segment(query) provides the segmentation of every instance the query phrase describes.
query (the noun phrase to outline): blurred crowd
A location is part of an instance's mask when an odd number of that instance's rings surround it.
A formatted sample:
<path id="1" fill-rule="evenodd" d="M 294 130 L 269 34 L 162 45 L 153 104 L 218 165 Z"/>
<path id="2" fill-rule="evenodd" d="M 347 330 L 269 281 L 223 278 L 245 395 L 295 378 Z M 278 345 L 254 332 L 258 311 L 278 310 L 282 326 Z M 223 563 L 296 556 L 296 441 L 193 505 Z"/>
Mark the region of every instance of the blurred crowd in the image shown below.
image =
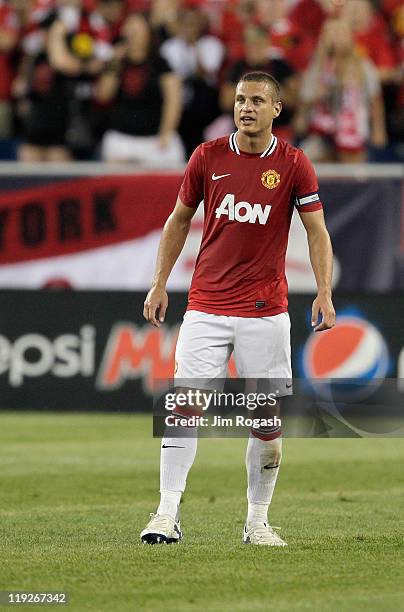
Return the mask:
<path id="1" fill-rule="evenodd" d="M 275 76 L 281 84 L 283 110 L 273 129 L 276 134 L 303 148 L 313 161 L 404 161 L 404 0 L 0 0 L 0 158 L 32 162 L 75 160 L 99 160 L 137 163 L 153 167 L 176 165 L 186 160 L 200 142 L 233 132 L 232 109 L 236 82 L 245 71 L 264 70 Z"/>

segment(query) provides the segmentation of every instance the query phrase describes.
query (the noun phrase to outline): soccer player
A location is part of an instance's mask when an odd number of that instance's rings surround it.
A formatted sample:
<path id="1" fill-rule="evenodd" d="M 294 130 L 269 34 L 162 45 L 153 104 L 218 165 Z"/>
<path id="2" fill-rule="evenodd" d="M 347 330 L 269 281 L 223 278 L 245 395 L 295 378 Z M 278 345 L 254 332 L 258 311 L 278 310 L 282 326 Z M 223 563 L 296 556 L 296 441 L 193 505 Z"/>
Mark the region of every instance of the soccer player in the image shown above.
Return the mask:
<path id="1" fill-rule="evenodd" d="M 192 218 L 200 202 L 204 200 L 205 217 L 203 235 L 190 291 L 188 305 L 180 331 L 176 349 L 176 380 L 225 379 L 228 360 L 233 350 L 239 377 L 259 379 L 277 378 L 286 382 L 279 396 L 290 394 L 291 365 L 290 346 L 290 323 L 287 308 L 287 284 L 285 274 L 285 256 L 293 207 L 297 208 L 307 233 L 311 263 L 319 290 L 312 306 L 312 324 L 315 332 L 331 328 L 335 322 L 335 313 L 331 299 L 332 249 L 318 193 L 318 183 L 311 163 L 302 151 L 272 135 L 272 123 L 282 110 L 278 81 L 265 72 L 249 72 L 242 77 L 236 88 L 234 115 L 237 133 L 199 145 L 189 161 L 174 210 L 165 224 L 160 243 L 154 280 L 144 304 L 144 317 L 158 328 L 163 323 L 168 303 L 166 282 L 186 240 Z M 284 547 L 287 543 L 270 527 L 267 516 L 281 462 L 281 430 L 275 427 L 251 429 L 246 454 L 248 511 L 243 536 L 244 543 Z M 141 534 L 143 543 L 177 543 L 182 537 L 179 521 L 179 504 L 196 452 L 197 438 L 190 428 L 181 435 L 167 428 L 161 448 L 160 487 L 161 499 L 157 511 Z"/>

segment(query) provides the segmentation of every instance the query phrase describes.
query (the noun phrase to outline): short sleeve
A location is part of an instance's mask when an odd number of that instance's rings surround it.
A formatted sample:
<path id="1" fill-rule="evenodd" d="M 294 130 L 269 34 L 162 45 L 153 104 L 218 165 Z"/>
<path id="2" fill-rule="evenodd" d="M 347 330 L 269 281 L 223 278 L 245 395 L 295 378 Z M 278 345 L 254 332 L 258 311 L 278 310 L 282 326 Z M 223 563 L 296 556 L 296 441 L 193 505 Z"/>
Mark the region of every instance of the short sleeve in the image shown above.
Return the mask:
<path id="1" fill-rule="evenodd" d="M 197 208 L 199 204 L 203 199 L 204 195 L 203 191 L 204 183 L 204 163 L 203 146 L 199 145 L 192 154 L 187 166 L 179 193 L 179 197 L 183 204 L 192 208 Z"/>
<path id="2" fill-rule="evenodd" d="M 300 150 L 298 150 L 296 165 L 294 189 L 295 206 L 299 212 L 312 212 L 323 209 L 318 192 L 318 181 L 315 171 L 311 162 L 305 154 Z"/>

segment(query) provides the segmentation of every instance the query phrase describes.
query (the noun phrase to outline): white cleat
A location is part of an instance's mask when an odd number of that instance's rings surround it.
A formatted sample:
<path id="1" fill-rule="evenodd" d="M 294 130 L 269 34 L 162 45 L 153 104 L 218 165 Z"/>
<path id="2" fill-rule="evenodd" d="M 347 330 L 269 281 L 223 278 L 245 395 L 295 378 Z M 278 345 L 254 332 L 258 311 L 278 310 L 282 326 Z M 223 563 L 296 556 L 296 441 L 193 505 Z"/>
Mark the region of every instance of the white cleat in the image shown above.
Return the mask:
<path id="1" fill-rule="evenodd" d="M 165 514 L 161 515 L 150 513 L 151 519 L 144 530 L 140 533 L 140 538 L 143 544 L 165 544 L 178 543 L 182 538 L 182 533 L 180 527 L 180 521 L 176 522 L 171 516 Z"/>
<path id="2" fill-rule="evenodd" d="M 243 541 L 245 544 L 249 544 L 284 547 L 288 544 L 273 530 L 281 528 L 269 526 L 267 523 L 258 523 L 250 526 L 247 531 L 247 525 L 244 526 L 243 535 Z"/>

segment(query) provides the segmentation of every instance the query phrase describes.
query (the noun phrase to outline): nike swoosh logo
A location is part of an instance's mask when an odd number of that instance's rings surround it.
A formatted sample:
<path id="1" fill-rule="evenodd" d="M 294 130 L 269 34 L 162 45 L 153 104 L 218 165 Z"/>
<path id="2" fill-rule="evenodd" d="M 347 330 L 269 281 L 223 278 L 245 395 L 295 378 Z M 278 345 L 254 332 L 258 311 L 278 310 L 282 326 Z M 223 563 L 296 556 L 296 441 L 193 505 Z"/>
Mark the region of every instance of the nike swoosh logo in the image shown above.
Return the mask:
<path id="1" fill-rule="evenodd" d="M 212 175 L 212 180 L 215 181 L 220 179 L 231 175 L 230 173 L 221 175 L 216 175 L 214 172 Z"/>
<path id="2" fill-rule="evenodd" d="M 291 388 L 293 383 L 289 384 L 286 384 L 286 388 Z"/>
<path id="3" fill-rule="evenodd" d="M 162 448 L 184 448 L 186 447 L 178 446 L 165 445 L 163 443 Z"/>

